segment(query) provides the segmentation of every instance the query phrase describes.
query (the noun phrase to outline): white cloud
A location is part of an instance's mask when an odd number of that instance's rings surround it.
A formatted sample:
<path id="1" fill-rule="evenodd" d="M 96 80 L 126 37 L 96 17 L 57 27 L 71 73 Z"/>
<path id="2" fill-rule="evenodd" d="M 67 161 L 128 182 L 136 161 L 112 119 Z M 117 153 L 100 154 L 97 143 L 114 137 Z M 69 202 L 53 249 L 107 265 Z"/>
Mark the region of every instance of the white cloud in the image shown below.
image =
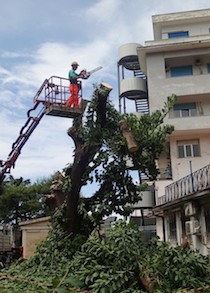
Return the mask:
<path id="1" fill-rule="evenodd" d="M 4 77 L 9 75 L 9 71 L 6 69 L 0 66 L 0 75 L 2 80 Z"/>
<path id="2" fill-rule="evenodd" d="M 18 136 L 21 128 L 26 122 L 28 110 L 33 107 L 33 98 L 43 81 L 53 75 L 67 77 L 70 66 L 72 60 L 76 59 L 80 65 L 79 69 L 85 68 L 89 70 L 102 65 L 103 69 L 92 75 L 90 79 L 83 82 L 85 98 L 90 98 L 92 91 L 92 84 L 104 81 L 109 83 L 114 87 L 110 95 L 117 108 L 118 106 L 117 63 L 119 46 L 131 42 L 139 43 L 143 45 L 145 41 L 153 39 L 152 26 L 152 15 L 187 10 L 209 8 L 209 1 L 205 0 L 198 1 L 192 0 L 184 2 L 180 0 L 173 2 L 168 2 L 164 0 L 156 1 L 152 0 L 145 2 L 137 0 L 102 0 L 98 1 L 90 0 L 77 2 L 61 0 L 57 6 L 50 1 L 36 1 L 21 0 L 12 2 L 12 11 L 10 2 L 4 2 L 1 6 L 1 12 L 0 21 L 5 24 L 0 29 L 1 46 L 0 57 L 1 64 L 0 69 L 0 159 L 5 159 L 10 151 L 12 144 Z M 35 178 L 51 174 L 58 169 L 62 169 L 66 163 L 72 161 L 73 144 L 66 133 L 67 129 L 71 124 L 71 119 L 44 116 L 24 147 L 12 173 L 15 177 L 22 176 L 26 178 Z"/>
<path id="3" fill-rule="evenodd" d="M 110 23 L 111 20 L 116 19 L 116 16 L 120 10 L 120 6 L 122 2 L 121 0 L 109 0 L 103 1 L 105 0 L 101 0 L 95 3 L 87 9 L 85 14 L 86 16 L 87 17 L 91 19 L 97 23 Z"/>

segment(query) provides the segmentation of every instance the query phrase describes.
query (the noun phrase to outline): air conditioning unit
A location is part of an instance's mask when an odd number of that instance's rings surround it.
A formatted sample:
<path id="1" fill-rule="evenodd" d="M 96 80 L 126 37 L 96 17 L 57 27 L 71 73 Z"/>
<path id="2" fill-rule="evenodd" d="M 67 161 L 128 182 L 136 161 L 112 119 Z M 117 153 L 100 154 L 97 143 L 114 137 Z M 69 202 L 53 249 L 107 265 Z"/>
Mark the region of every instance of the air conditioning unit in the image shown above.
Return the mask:
<path id="1" fill-rule="evenodd" d="M 196 214 L 196 210 L 195 205 L 191 202 L 187 203 L 184 205 L 184 210 L 185 216 L 190 217 L 188 216 L 192 216 Z"/>
<path id="2" fill-rule="evenodd" d="M 191 221 L 187 221 L 185 222 L 185 226 L 186 234 L 189 235 L 195 235 L 200 234 L 201 230 L 201 227 L 199 221 L 195 220 Z"/>

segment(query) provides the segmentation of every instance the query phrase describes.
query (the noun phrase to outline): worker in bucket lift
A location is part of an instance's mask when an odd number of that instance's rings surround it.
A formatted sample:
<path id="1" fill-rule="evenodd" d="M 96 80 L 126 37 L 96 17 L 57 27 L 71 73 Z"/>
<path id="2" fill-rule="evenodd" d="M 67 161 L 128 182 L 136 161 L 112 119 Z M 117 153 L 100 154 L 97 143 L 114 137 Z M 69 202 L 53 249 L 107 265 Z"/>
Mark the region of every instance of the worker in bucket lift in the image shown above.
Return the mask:
<path id="1" fill-rule="evenodd" d="M 85 71 L 87 70 L 83 70 L 78 74 L 76 71 L 79 65 L 76 61 L 73 61 L 71 64 L 72 68 L 69 72 L 69 78 L 70 84 L 69 88 L 70 92 L 70 96 L 66 103 L 66 106 L 71 108 L 72 104 L 74 108 L 78 108 L 79 95 L 80 85 L 78 82 L 78 80 L 79 78 L 86 79 L 89 77 L 87 72 Z"/>

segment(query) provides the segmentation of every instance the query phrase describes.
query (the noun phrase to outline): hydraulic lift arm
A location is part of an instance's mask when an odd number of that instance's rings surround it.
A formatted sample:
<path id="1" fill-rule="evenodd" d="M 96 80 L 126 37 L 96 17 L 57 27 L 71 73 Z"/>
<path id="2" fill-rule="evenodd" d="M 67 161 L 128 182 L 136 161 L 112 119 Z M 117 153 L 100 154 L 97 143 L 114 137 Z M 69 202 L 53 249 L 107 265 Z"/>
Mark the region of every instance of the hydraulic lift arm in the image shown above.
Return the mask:
<path id="1" fill-rule="evenodd" d="M 41 102 L 36 102 L 33 108 L 28 111 L 27 114 L 27 120 L 25 124 L 21 129 L 18 137 L 14 143 L 13 143 L 11 152 L 9 153 L 8 158 L 6 161 L 1 161 L 1 168 L 2 168 L 0 172 L 0 183 L 2 183 L 6 175 L 6 173 L 10 173 L 10 171 L 12 167 L 14 168 L 15 163 L 20 154 L 23 147 L 29 138 L 32 133 L 35 129 L 44 115 L 46 107 L 42 105 L 42 107 L 39 112 L 35 117 L 30 115 L 33 110 L 36 110 L 40 103 Z"/>
<path id="2" fill-rule="evenodd" d="M 8 156 L 7 161 L 0 160 L 0 184 L 2 183 L 7 173 L 10 173 L 11 168 L 15 166 L 15 163 L 20 154 L 23 147 L 37 126 L 44 115 L 49 115 L 63 117 L 74 118 L 83 113 L 85 109 L 87 103 L 82 98 L 82 90 L 80 90 L 80 98 L 81 102 L 79 108 L 70 108 L 65 106 L 66 102 L 69 97 L 69 79 L 56 76 L 53 76 L 48 79 L 45 79 L 41 86 L 34 97 L 34 106 L 27 113 L 27 120 L 25 124 L 21 129 L 18 137 L 12 145 L 12 149 Z M 101 66 L 100 66 L 88 72 L 88 76 L 102 68 Z M 36 111 L 37 115 L 33 116 L 31 112 Z"/>

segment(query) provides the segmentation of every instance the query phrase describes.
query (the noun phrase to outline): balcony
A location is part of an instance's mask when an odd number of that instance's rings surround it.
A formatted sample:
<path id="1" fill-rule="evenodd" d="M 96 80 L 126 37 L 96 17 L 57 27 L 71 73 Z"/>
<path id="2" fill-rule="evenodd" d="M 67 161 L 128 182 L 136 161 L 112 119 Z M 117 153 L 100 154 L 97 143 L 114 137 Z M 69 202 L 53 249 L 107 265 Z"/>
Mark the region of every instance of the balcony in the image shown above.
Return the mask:
<path id="1" fill-rule="evenodd" d="M 142 200 L 141 200 L 133 205 L 134 210 L 135 209 L 150 208 L 151 208 L 155 206 L 155 199 L 154 190 L 148 190 L 141 192 L 141 194 Z"/>
<path id="2" fill-rule="evenodd" d="M 133 78 L 128 78 L 121 80 L 120 85 L 120 97 L 125 97 L 129 99 L 142 99 L 147 98 L 147 91 L 146 80 L 141 78 L 135 77 L 131 77 Z"/>
<path id="3" fill-rule="evenodd" d="M 131 70 L 138 70 L 140 69 L 140 65 L 138 61 L 137 50 L 138 47 L 142 47 L 140 44 L 136 43 L 129 43 L 122 45 L 119 49 L 119 64 L 122 64 L 126 69 Z"/>
<path id="4" fill-rule="evenodd" d="M 172 202 L 175 202 L 180 201 L 189 196 L 198 193 L 207 189 L 210 188 L 210 165 L 205 166 L 205 167 L 200 169 L 185 177 L 184 177 L 177 181 L 165 187 L 165 195 L 161 197 L 157 198 L 157 206 L 165 204 Z"/>
<path id="5" fill-rule="evenodd" d="M 189 76 L 173 77 L 166 77 L 166 79 L 163 75 L 162 84 L 160 85 L 163 85 L 166 90 L 166 94 L 177 93 L 175 94 L 179 96 L 190 95 L 196 95 L 205 94 L 209 95 L 210 91 L 210 85 L 209 81 L 210 75 L 206 73 L 207 74 L 193 75 Z"/>
<path id="6" fill-rule="evenodd" d="M 175 130 L 174 131 L 172 135 L 172 136 L 175 135 L 183 133 L 183 134 L 195 133 L 204 133 L 209 134 L 210 131 L 209 127 L 210 123 L 210 114 L 206 115 L 199 115 L 191 117 L 170 118 L 166 118 L 165 121 L 166 125 L 167 124 L 173 125 Z"/>

